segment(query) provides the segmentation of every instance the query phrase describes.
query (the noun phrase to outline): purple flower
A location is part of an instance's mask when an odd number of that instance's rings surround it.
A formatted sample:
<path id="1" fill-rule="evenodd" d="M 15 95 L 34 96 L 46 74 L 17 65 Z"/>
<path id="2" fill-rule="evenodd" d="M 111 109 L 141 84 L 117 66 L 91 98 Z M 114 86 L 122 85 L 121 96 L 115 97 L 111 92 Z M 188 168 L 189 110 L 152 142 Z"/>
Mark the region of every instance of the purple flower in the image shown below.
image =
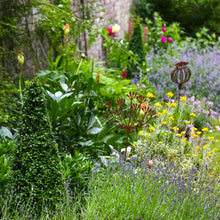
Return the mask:
<path id="1" fill-rule="evenodd" d="M 207 101 L 206 104 L 208 106 L 213 106 L 213 102 L 209 101 Z"/>

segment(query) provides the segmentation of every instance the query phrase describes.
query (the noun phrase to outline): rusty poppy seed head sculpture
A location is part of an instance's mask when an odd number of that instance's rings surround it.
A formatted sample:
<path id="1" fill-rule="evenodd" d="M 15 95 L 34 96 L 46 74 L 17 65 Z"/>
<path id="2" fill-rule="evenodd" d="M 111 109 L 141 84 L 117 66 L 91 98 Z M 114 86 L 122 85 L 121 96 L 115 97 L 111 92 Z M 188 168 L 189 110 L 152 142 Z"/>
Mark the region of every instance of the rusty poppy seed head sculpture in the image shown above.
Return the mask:
<path id="1" fill-rule="evenodd" d="M 189 63 L 187 62 L 180 62 L 175 64 L 176 67 L 175 68 L 171 73 L 171 79 L 174 83 L 178 84 L 179 91 L 180 90 L 181 90 L 183 84 L 187 82 L 187 80 L 188 82 L 191 76 L 191 71 L 186 65 Z"/>
<path id="2" fill-rule="evenodd" d="M 180 62 L 175 64 L 176 67 L 175 68 L 171 73 L 171 79 L 174 83 L 178 84 L 179 93 L 178 102 L 178 110 L 179 108 L 180 92 L 184 83 L 188 82 L 191 76 L 191 71 L 187 66 L 188 62 Z"/>
<path id="3" fill-rule="evenodd" d="M 125 105 L 126 100 L 122 98 L 119 98 L 116 102 L 116 107 L 117 107 L 114 111 L 112 108 L 112 102 L 108 102 L 105 106 L 107 110 L 103 116 L 105 118 L 112 124 L 119 128 L 126 130 L 127 134 L 127 138 L 125 151 L 125 155 L 124 159 L 126 160 L 127 151 L 128 143 L 128 137 L 131 130 L 141 127 L 149 122 L 152 118 L 157 117 L 156 114 L 152 107 L 145 107 L 143 112 L 142 104 L 146 102 L 147 99 L 145 97 L 134 92 L 130 92 L 130 93 L 126 95 L 130 102 L 130 108 Z"/>

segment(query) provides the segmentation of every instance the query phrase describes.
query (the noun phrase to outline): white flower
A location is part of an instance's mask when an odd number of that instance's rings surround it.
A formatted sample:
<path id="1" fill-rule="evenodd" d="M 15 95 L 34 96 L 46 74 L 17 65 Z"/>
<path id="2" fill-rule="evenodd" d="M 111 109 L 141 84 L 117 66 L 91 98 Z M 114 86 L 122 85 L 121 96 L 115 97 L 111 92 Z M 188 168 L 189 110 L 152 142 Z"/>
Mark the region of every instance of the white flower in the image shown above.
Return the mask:
<path id="1" fill-rule="evenodd" d="M 115 33 L 119 31 L 120 30 L 120 26 L 117 24 L 115 24 L 112 28 L 112 32 Z"/>

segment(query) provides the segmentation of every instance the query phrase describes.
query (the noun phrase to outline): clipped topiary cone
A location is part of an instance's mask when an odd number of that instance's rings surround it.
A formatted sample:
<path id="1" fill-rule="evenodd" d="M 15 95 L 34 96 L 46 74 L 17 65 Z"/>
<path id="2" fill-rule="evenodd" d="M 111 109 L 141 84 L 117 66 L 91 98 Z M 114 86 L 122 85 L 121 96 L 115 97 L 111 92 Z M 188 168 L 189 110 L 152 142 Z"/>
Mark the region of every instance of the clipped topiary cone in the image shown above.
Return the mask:
<path id="1" fill-rule="evenodd" d="M 38 215 L 41 211 L 43 207 L 47 206 L 51 209 L 53 209 L 60 198 L 63 184 L 60 163 L 60 159 L 57 145 L 55 141 L 46 107 L 46 102 L 43 90 L 36 80 L 32 82 L 26 83 L 26 90 L 23 97 L 23 103 L 21 119 L 21 123 L 18 136 L 17 137 L 17 144 L 12 165 L 11 181 L 15 196 L 14 203 L 17 207 L 19 203 L 22 207 L 22 204 L 29 205 L 31 213 Z"/>

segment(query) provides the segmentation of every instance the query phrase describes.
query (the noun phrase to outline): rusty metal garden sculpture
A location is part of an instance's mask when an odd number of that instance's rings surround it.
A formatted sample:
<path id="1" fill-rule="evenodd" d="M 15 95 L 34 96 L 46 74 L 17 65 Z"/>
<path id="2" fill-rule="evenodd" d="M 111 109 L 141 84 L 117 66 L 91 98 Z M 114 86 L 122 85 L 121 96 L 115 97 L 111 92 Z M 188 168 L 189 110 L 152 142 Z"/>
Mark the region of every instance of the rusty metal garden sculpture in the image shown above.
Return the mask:
<path id="1" fill-rule="evenodd" d="M 127 138 L 126 142 L 125 155 L 124 160 L 126 160 L 129 132 L 130 134 L 131 130 L 136 129 L 145 125 L 153 118 L 156 117 L 156 113 L 152 107 L 147 107 L 147 104 L 143 109 L 143 103 L 145 103 L 147 99 L 145 97 L 134 92 L 131 92 L 125 96 L 129 97 L 128 98 L 130 102 L 130 110 L 128 106 L 126 109 L 126 103 L 125 105 L 126 100 L 122 98 L 119 98 L 116 102 L 117 109 L 113 111 L 112 107 L 112 103 L 111 101 L 106 104 L 105 107 L 107 110 L 103 117 L 107 119 L 110 123 L 121 129 L 125 129 L 127 133 Z"/>
<path id="2" fill-rule="evenodd" d="M 178 109 L 179 111 L 179 106 L 180 96 L 181 90 L 184 83 L 188 82 L 191 76 L 191 71 L 187 66 L 188 62 L 180 62 L 175 64 L 176 67 L 175 68 L 171 73 L 171 79 L 174 83 L 178 84 L 179 93 L 178 100 Z"/>

